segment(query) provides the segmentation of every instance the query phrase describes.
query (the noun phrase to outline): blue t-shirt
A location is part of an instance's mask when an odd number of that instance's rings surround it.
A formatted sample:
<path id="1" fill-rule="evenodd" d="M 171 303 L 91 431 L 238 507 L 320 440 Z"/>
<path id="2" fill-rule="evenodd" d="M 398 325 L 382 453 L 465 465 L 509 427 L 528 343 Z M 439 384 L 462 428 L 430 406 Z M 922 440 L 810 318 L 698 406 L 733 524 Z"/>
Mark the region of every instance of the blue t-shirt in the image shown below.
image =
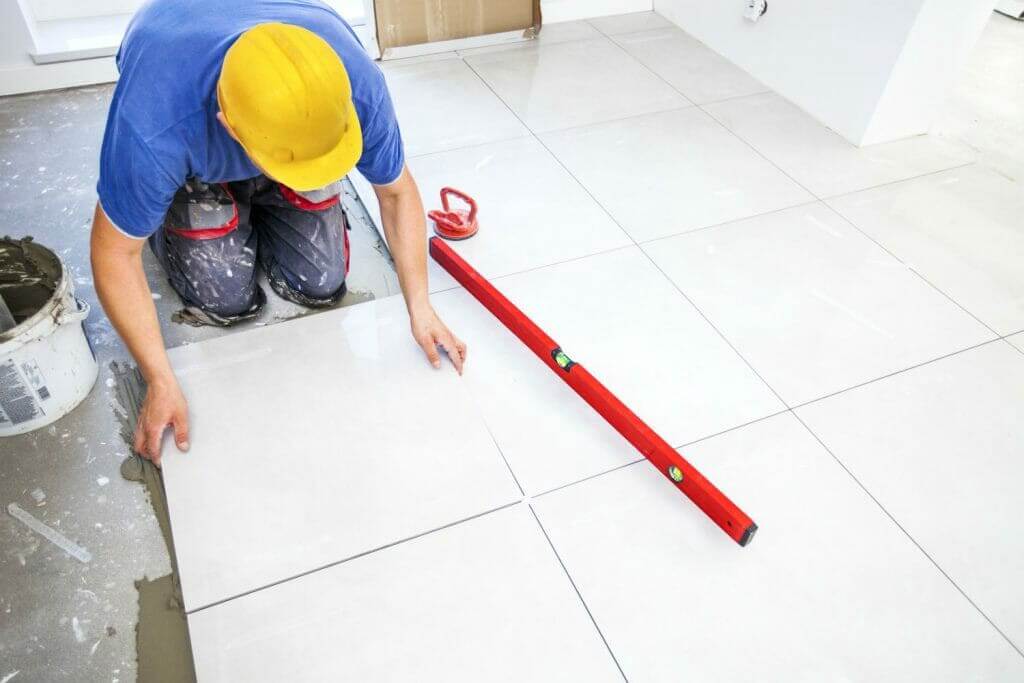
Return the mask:
<path id="1" fill-rule="evenodd" d="M 331 45 L 345 65 L 352 87 L 354 104 L 363 132 L 363 154 L 356 167 L 370 183 L 381 185 L 396 181 L 405 163 L 399 128 L 382 72 L 364 50 L 350 27 L 336 12 L 317 0 L 151 0 L 140 9 L 129 25 L 116 59 L 120 74 L 109 111 L 101 152 L 97 192 L 105 214 L 120 230 L 132 236 L 145 237 L 160 227 L 175 192 L 192 176 L 209 183 L 245 180 L 261 173 L 217 119 L 216 86 L 226 51 L 245 30 L 264 22 L 290 23 L 311 30 Z"/>

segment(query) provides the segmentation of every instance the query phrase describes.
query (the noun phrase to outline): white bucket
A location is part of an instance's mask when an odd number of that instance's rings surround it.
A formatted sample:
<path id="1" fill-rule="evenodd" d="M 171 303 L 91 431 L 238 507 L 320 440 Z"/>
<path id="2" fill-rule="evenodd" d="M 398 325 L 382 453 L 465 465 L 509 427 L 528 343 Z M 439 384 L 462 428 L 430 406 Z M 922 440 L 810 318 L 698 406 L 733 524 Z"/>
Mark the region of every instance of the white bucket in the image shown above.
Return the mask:
<path id="1" fill-rule="evenodd" d="M 81 323 L 89 314 L 89 306 L 74 296 L 71 279 L 62 261 L 50 250 L 29 240 L 17 240 L 0 238 L 0 292 L 14 316 L 16 326 L 0 334 L 0 437 L 17 435 L 48 425 L 68 413 L 82 401 L 94 385 L 98 372 L 98 365 Z"/>

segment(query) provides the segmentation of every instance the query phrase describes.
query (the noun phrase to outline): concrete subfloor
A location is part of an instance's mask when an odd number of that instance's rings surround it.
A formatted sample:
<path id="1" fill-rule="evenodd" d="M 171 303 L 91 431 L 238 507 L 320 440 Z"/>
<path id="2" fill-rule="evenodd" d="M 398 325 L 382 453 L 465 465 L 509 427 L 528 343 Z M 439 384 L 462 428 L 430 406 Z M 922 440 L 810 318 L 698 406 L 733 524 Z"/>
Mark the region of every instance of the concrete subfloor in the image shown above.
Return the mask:
<path id="1" fill-rule="evenodd" d="M 30 236 L 59 253 L 72 273 L 77 295 L 93 307 L 85 325 L 100 365 L 99 379 L 88 398 L 71 413 L 45 429 L 14 437 L 0 438 L 0 505 L 17 504 L 92 552 L 92 561 L 84 565 L 32 532 L 4 512 L 0 514 L 0 681 L 136 681 L 135 627 L 138 609 L 135 581 L 144 577 L 155 579 L 171 572 L 169 557 L 143 485 L 123 479 L 118 469 L 128 453 L 115 416 L 111 361 L 131 358 L 98 303 L 89 264 L 89 233 L 95 200 L 98 153 L 113 85 L 104 85 L 0 99 L 0 235 Z M 345 198 L 351 222 L 352 263 L 344 305 L 399 293 L 397 278 L 381 240 L 349 184 Z M 259 319 L 231 328 L 195 327 L 171 321 L 182 305 L 147 248 L 144 261 L 167 345 L 172 347 L 289 319 L 310 312 L 276 296 L 264 281 L 269 303 Z"/>
<path id="2" fill-rule="evenodd" d="M 30 434 L 0 440 L 0 504 L 16 503 L 90 550 L 94 558 L 88 565 L 77 562 L 6 514 L 0 514 L 0 681 L 131 681 L 136 679 L 135 626 L 138 612 L 135 579 L 160 577 L 171 571 L 168 555 L 142 485 L 122 479 L 118 470 L 127 453 L 113 410 L 111 362 L 129 357 L 98 305 L 88 262 L 88 234 L 95 198 L 96 162 L 112 86 L 107 85 L 0 99 L 0 234 L 30 235 L 59 252 L 73 272 L 78 295 L 94 307 L 86 325 L 102 368 L 96 386 L 86 402 L 52 426 Z M 1024 23 L 994 14 L 969 64 L 932 131 L 965 142 L 979 151 L 985 163 L 1016 179 L 1024 172 L 1024 124 L 1012 114 L 1024 108 L 1024 83 L 1015 75 L 1024 72 Z M 145 263 L 168 346 L 176 346 L 294 317 L 305 312 L 267 292 L 270 304 L 259 320 L 228 330 L 186 327 L 170 320 L 181 304 L 148 254 Z M 353 221 L 353 266 L 347 303 L 398 293 L 397 282 L 372 224 L 362 219 Z M 353 214 L 363 215 L 355 199 L 348 197 Z M 1019 68 L 992 68 L 995 64 L 1009 62 Z"/>

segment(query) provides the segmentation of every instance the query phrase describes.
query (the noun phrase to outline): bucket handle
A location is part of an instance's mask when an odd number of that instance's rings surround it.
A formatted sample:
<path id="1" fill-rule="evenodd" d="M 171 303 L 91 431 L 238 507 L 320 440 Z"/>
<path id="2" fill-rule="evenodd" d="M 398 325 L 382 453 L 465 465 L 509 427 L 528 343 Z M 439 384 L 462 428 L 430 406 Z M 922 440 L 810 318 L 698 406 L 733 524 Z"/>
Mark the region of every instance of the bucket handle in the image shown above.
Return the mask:
<path id="1" fill-rule="evenodd" d="M 63 309 L 60 315 L 56 321 L 58 325 L 80 322 L 87 318 L 91 309 L 90 305 L 86 302 L 74 296 L 77 307 L 73 310 Z"/>

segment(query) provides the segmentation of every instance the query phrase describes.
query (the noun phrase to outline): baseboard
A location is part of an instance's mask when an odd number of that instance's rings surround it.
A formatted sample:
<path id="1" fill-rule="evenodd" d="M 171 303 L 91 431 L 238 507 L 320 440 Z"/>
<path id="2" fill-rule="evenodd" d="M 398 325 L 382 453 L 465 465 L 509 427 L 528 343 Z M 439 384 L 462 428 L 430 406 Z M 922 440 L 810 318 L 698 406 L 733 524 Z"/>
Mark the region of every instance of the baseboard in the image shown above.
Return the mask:
<path id="1" fill-rule="evenodd" d="M 100 58 L 47 64 L 29 65 L 8 69 L 0 69 L 0 95 L 9 95 L 112 82 L 117 81 L 118 75 L 113 56 Z"/>
<path id="2" fill-rule="evenodd" d="M 610 15 L 649 11 L 653 11 L 653 0 L 542 0 L 541 7 L 544 23 L 551 23 L 578 20 Z"/>

